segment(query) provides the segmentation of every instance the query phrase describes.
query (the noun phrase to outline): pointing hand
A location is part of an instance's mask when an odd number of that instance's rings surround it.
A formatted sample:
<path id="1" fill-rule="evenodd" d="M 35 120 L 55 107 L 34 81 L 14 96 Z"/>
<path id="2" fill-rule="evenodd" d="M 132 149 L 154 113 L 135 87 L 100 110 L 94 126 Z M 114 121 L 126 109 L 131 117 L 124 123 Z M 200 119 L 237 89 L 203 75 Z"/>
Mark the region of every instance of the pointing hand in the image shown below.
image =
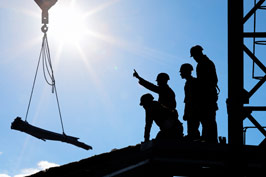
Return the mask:
<path id="1" fill-rule="evenodd" d="M 133 77 L 139 78 L 139 76 L 135 69 L 134 70 Z"/>

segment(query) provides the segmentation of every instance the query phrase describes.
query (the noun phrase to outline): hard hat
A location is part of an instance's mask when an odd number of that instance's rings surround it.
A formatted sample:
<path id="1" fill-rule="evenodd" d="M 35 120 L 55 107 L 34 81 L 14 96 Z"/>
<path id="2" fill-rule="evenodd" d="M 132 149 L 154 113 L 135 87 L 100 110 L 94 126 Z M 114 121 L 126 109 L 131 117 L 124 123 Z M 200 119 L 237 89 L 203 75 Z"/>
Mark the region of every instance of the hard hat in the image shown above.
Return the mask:
<path id="1" fill-rule="evenodd" d="M 167 81 L 170 80 L 169 75 L 165 73 L 159 73 L 157 76 L 157 77 L 156 81 L 163 80 Z"/>
<path id="2" fill-rule="evenodd" d="M 180 72 L 183 71 L 193 71 L 193 66 L 191 64 L 187 63 L 183 64 L 182 64 L 180 68 Z"/>
<path id="3" fill-rule="evenodd" d="M 154 98 L 151 94 L 147 93 L 148 94 L 144 94 L 140 99 L 140 105 L 142 105 L 148 102 L 154 101 L 153 100 Z"/>
<path id="4" fill-rule="evenodd" d="M 190 50 L 191 57 L 196 53 L 204 51 L 203 50 L 203 48 L 199 45 L 195 45 L 197 46 L 193 46 Z"/>

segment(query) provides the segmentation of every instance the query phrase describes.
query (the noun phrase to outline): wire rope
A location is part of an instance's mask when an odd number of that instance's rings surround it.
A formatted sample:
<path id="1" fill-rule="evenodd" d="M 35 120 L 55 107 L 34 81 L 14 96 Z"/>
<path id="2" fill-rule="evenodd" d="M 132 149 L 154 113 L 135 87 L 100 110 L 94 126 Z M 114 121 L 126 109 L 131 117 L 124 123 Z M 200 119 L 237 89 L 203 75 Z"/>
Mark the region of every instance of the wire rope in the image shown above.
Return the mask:
<path id="1" fill-rule="evenodd" d="M 42 46 L 39 56 L 37 67 L 36 69 L 34 78 L 32 87 L 30 95 L 29 103 L 28 104 L 26 113 L 25 120 L 27 123 L 27 119 L 30 107 L 33 94 L 35 86 L 36 80 L 38 73 L 38 71 L 42 55 L 42 49 L 44 45 L 44 38 L 43 36 Z"/>
<path id="2" fill-rule="evenodd" d="M 46 31 L 42 31 L 44 32 L 41 49 L 35 74 L 31 91 L 30 96 L 29 102 L 27 108 L 25 119 L 26 123 L 27 122 L 28 114 L 29 112 L 32 99 L 37 78 L 39 67 L 42 59 L 42 66 L 44 78 L 47 84 L 51 86 L 52 86 L 52 93 L 55 93 L 58 111 L 60 119 L 61 126 L 63 134 L 65 134 L 64 129 L 63 120 L 60 106 L 59 101 L 58 95 L 56 87 L 54 74 L 52 64 L 50 52 Z"/>

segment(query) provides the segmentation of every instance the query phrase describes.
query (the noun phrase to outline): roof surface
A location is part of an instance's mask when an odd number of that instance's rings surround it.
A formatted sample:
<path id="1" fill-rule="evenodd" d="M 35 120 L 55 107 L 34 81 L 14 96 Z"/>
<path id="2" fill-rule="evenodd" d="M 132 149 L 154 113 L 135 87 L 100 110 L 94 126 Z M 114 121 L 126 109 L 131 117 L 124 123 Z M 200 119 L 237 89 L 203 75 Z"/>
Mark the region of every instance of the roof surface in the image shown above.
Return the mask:
<path id="1" fill-rule="evenodd" d="M 85 159 L 58 167 L 54 167 L 47 170 L 39 172 L 30 177 L 51 177 L 55 176 L 66 177 L 96 177 L 104 176 L 108 177 L 117 176 L 124 176 L 128 177 L 133 176 L 158 176 L 191 175 L 195 174 L 199 175 L 224 175 L 232 172 L 232 170 L 239 173 L 254 175 L 255 172 L 261 173 L 266 166 L 265 157 L 265 149 L 262 149 L 257 146 L 242 146 L 241 148 L 223 144 L 211 144 L 190 142 L 156 141 L 154 140 L 147 143 L 139 144 L 135 146 L 131 146 L 121 149 L 98 155 Z"/>

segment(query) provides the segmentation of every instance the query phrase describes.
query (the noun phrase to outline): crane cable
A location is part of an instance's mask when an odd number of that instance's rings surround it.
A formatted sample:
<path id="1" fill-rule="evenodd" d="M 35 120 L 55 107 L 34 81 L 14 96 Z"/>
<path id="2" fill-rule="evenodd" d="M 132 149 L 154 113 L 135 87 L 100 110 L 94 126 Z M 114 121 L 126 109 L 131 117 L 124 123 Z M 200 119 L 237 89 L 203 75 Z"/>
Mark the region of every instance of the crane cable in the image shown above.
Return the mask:
<path id="1" fill-rule="evenodd" d="M 30 95 L 30 97 L 26 113 L 25 120 L 27 123 L 27 119 L 31 103 L 34 90 L 37 77 L 40 64 L 41 60 L 42 60 L 43 69 L 43 73 L 45 80 L 46 81 L 48 85 L 52 86 L 52 93 L 55 93 L 57 104 L 60 120 L 63 134 L 65 134 L 64 131 L 63 121 L 60 107 L 58 95 L 56 87 L 54 74 L 53 71 L 50 53 L 47 35 L 46 33 L 48 29 L 48 28 L 45 24 L 42 28 L 42 30 L 44 34 L 42 41 L 41 51 L 40 52 L 37 67 L 36 69 L 32 87 Z"/>

